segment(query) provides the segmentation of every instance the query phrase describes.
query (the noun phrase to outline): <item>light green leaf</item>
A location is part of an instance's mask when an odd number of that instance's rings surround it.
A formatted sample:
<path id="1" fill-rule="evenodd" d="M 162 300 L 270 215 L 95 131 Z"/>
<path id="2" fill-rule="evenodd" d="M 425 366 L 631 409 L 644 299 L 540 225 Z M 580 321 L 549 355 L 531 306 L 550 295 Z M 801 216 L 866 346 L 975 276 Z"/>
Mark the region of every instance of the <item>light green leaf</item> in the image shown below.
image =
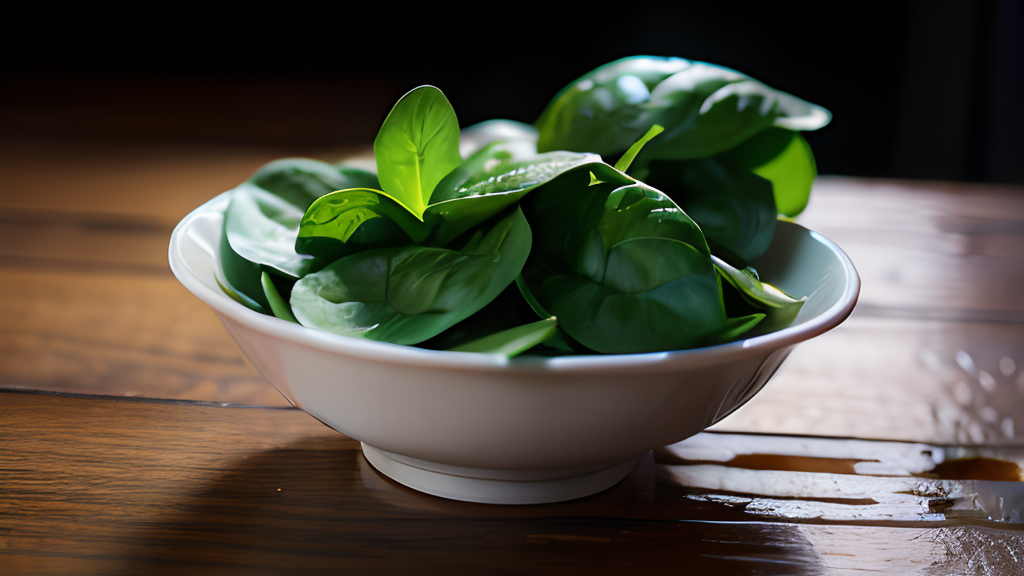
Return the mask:
<path id="1" fill-rule="evenodd" d="M 277 317 L 291 322 L 298 323 L 291 311 L 291 309 L 287 302 L 282 298 L 270 275 L 264 271 L 261 277 L 261 283 L 273 314 Z"/>
<path id="2" fill-rule="evenodd" d="M 420 219 L 437 183 L 462 162 L 459 152 L 459 126 L 454 110 L 441 91 L 432 86 L 421 86 L 403 96 L 385 119 L 373 145 L 381 188 Z"/>
<path id="3" fill-rule="evenodd" d="M 761 282 L 753 268 L 738 269 L 720 258 L 712 256 L 713 263 L 720 276 L 739 292 L 748 303 L 765 312 L 767 318 L 758 328 L 757 333 L 767 333 L 789 326 L 796 317 L 807 298 L 797 299 L 769 284 Z"/>
<path id="4" fill-rule="evenodd" d="M 622 172 L 627 172 L 633 161 L 647 143 L 653 138 L 664 131 L 663 127 L 656 124 L 650 128 L 646 134 L 629 148 L 616 163 L 613 167 Z"/>
<path id="5" fill-rule="evenodd" d="M 401 245 L 411 243 L 422 243 L 430 229 L 405 208 L 385 193 L 377 190 L 361 188 L 336 191 L 321 197 L 308 208 L 302 218 L 295 248 L 300 252 L 334 260 L 360 250 Z"/>
<path id="6" fill-rule="evenodd" d="M 780 128 L 768 128 L 737 147 L 719 156 L 721 161 L 750 171 L 771 182 L 776 206 L 779 213 L 791 217 L 798 215 L 806 207 L 813 182 L 817 175 L 815 160 L 807 142 L 799 133 Z"/>
<path id="7" fill-rule="evenodd" d="M 513 357 L 540 344 L 548 339 L 556 332 L 557 321 L 554 317 L 505 330 L 449 349 L 453 351 L 482 353 L 487 354 L 501 354 L 509 357 Z"/>

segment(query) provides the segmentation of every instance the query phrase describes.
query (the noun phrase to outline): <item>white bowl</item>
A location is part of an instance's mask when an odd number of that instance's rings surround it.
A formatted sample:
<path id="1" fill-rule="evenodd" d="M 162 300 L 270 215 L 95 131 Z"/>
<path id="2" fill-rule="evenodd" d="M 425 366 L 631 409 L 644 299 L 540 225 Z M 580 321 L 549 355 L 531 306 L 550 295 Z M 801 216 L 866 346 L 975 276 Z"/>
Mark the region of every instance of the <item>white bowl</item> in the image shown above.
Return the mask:
<path id="1" fill-rule="evenodd" d="M 849 258 L 831 241 L 798 225 L 780 221 L 770 251 L 753 263 L 763 279 L 807 300 L 793 325 L 773 333 L 708 348 L 658 353 L 510 359 L 501 356 L 429 350 L 346 337 L 301 326 L 250 310 L 225 295 L 216 284 L 223 211 L 229 202 L 226 193 L 197 208 L 177 225 L 170 240 L 169 259 L 172 271 L 187 289 L 213 308 L 248 359 L 291 403 L 338 431 L 362 442 L 365 456 L 380 472 L 405 485 L 434 495 L 466 501 L 513 504 L 562 501 L 596 493 L 620 481 L 649 450 L 688 438 L 725 417 L 760 391 L 795 345 L 837 326 L 852 312 L 859 292 L 859 278 Z"/>

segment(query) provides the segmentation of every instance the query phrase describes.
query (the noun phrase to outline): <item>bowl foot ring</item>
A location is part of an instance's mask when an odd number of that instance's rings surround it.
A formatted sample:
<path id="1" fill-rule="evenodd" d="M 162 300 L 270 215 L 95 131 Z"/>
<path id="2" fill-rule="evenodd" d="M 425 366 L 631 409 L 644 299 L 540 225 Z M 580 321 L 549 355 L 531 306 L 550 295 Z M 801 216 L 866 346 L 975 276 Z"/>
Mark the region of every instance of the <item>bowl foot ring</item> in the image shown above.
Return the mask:
<path id="1" fill-rule="evenodd" d="M 577 470 L 565 471 L 522 472 L 465 468 L 429 462 L 384 451 L 363 443 L 362 448 L 365 457 L 376 470 L 395 481 L 415 490 L 436 496 L 463 501 L 494 504 L 537 504 L 558 502 L 585 497 L 612 487 L 628 475 L 639 462 L 639 458 L 581 473 Z"/>

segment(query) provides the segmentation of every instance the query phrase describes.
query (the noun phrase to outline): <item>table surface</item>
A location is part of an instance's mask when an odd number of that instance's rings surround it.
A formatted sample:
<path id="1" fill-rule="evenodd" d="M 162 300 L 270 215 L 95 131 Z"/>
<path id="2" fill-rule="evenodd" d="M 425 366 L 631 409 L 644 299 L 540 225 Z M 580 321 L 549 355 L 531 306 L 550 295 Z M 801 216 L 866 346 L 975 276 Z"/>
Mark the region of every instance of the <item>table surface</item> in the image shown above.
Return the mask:
<path id="1" fill-rule="evenodd" d="M 282 151 L 163 145 L 83 147 L 0 143 L 0 544 L 0 574 L 213 572 L 500 573 L 657 573 L 682 567 L 697 573 L 736 574 L 1001 574 L 1024 573 L 1024 299 L 1024 189 L 972 184 L 821 177 L 800 222 L 835 240 L 852 258 L 864 281 L 859 307 L 843 326 L 796 349 L 765 391 L 710 431 L 648 455 L 622 483 L 599 495 L 561 504 L 509 507 L 454 502 L 416 493 L 376 473 L 360 454 L 359 445 L 292 407 L 248 365 L 212 312 L 177 283 L 166 265 L 167 240 L 176 221 L 202 202 L 243 180 Z M 301 150 L 301 154 L 336 160 L 352 150 Z"/>

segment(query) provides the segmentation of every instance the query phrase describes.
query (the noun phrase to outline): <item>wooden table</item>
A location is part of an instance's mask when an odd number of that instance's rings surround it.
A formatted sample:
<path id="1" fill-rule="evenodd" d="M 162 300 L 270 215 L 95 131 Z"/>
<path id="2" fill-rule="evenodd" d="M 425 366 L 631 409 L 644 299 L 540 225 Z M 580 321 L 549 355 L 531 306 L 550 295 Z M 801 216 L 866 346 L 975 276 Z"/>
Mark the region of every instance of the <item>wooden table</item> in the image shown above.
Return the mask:
<path id="1" fill-rule="evenodd" d="M 212 312 L 177 283 L 166 265 L 167 240 L 175 222 L 203 201 L 241 181 L 267 160 L 299 152 L 333 160 L 346 150 L 264 150 L 155 146 L 0 145 L 0 574 L 110 573 L 524 573 L 863 574 L 1024 574 L 1024 298 L 1024 188 L 822 177 L 801 222 L 833 239 L 849 253 L 863 277 L 862 301 L 851 319 L 835 331 L 798 347 L 766 390 L 711 431 L 652 454 L 620 485 L 590 498 L 554 505 L 507 507 L 452 502 L 413 492 L 381 476 L 362 459 L 358 444 L 294 409 L 248 366 Z"/>

